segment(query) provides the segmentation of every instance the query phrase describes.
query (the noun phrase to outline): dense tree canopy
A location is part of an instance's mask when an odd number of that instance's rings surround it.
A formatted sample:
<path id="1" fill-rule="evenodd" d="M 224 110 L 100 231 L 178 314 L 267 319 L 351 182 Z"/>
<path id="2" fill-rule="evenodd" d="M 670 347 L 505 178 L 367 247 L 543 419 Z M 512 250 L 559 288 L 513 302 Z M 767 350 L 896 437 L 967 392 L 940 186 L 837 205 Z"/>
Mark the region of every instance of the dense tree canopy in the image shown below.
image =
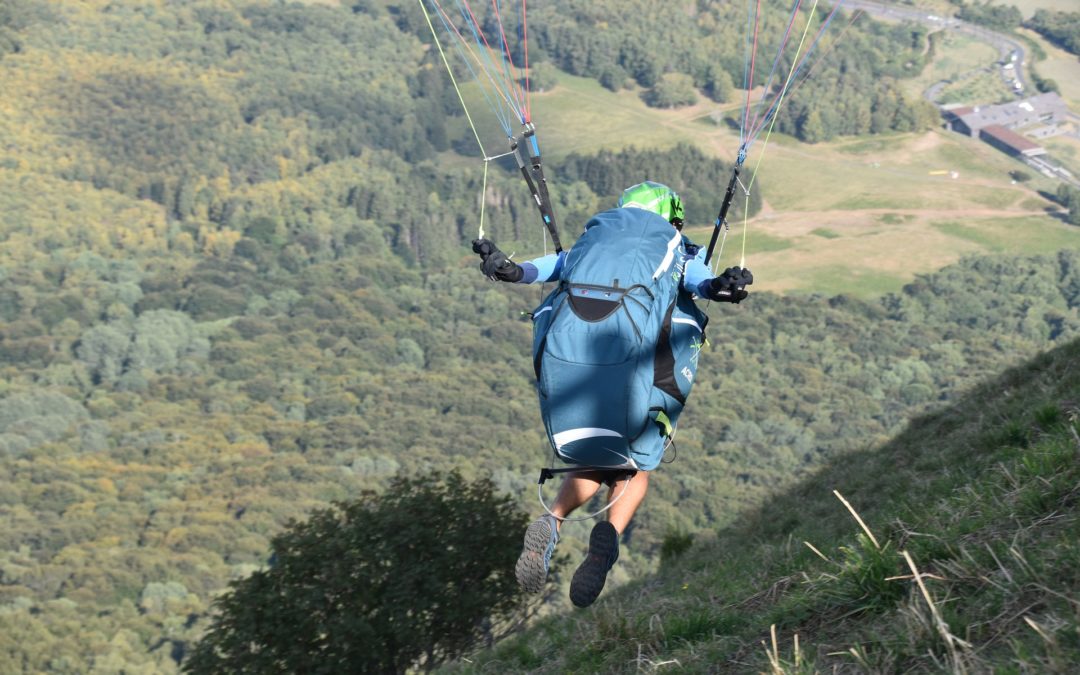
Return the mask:
<path id="1" fill-rule="evenodd" d="M 997 30 L 1006 31 L 1012 31 L 1019 27 L 1024 19 L 1020 9 L 1013 5 L 992 3 L 987 0 L 980 2 L 976 0 L 970 4 L 960 3 L 960 8 L 956 15 L 959 19 Z"/>

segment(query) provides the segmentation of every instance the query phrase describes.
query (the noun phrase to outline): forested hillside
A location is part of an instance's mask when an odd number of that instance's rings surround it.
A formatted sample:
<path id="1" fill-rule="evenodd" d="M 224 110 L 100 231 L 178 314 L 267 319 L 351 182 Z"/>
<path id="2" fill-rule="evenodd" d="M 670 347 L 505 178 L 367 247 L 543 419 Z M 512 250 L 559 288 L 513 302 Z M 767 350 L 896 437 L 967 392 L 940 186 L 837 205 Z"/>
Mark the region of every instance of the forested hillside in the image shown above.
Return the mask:
<path id="1" fill-rule="evenodd" d="M 456 102 L 417 27 L 412 3 L 285 3 L 250 0 L 174 2 L 8 0 L 0 4 L 0 487 L 0 672 L 174 672 L 204 627 L 211 600 L 228 582 L 265 564 L 270 540 L 288 520 L 420 469 L 459 469 L 467 476 L 486 474 L 532 509 L 532 480 L 546 453 L 533 394 L 527 321 L 541 291 L 488 284 L 465 245 L 474 235 L 481 178 L 476 163 L 454 152 L 464 134 Z M 629 535 L 620 575 L 646 570 L 667 531 L 717 525 L 837 454 L 888 438 L 913 414 L 946 402 L 981 376 L 1080 331 L 1080 256 L 1068 252 L 1051 257 L 964 261 L 878 302 L 756 294 L 742 306 L 712 308 L 711 345 L 678 438 L 678 459 L 658 473 L 647 508 Z M 699 149 L 682 147 L 554 157 L 555 198 L 568 240 L 589 214 L 608 205 L 630 175 L 667 171 L 674 186 L 700 205 L 730 169 Z M 541 251 L 539 226 L 517 175 L 493 169 L 488 188 L 489 232 L 509 250 Z M 880 51 L 918 68 L 922 37 L 859 22 L 852 41 L 888 40 Z M 880 97 L 909 66 L 878 57 L 866 60 Z M 710 33 L 711 13 L 689 4 L 671 18 L 702 40 Z M 727 63 L 743 46 L 718 40 L 716 62 Z M 667 50 L 645 53 L 657 74 L 671 67 Z M 894 129 L 898 108 L 878 126 L 849 133 Z M 553 62 L 571 68 L 545 39 Z M 571 30 L 551 15 L 548 26 Z"/>

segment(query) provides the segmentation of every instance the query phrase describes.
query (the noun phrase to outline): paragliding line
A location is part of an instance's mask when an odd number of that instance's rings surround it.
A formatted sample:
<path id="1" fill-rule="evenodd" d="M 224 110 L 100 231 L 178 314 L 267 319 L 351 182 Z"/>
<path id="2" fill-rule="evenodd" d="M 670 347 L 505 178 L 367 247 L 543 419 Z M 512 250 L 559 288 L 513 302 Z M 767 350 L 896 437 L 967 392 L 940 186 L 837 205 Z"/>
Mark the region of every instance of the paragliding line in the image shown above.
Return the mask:
<path id="1" fill-rule="evenodd" d="M 486 39 L 477 29 L 470 19 L 464 8 L 458 3 L 462 15 L 474 37 L 479 51 L 483 58 L 474 51 L 469 43 L 450 19 L 438 0 L 430 0 L 436 9 L 447 32 L 457 36 L 458 40 L 455 44 L 463 61 L 478 84 L 481 92 L 498 118 L 501 126 L 508 137 L 512 135 L 511 127 L 505 111 L 501 105 L 496 105 L 471 64 L 470 59 L 465 57 L 466 53 L 481 69 L 494 90 L 497 98 L 501 98 L 507 108 L 514 113 L 514 116 L 520 119 L 521 115 L 511 98 L 513 94 L 508 88 L 496 81 L 492 74 L 495 68 L 490 55 L 490 47 L 485 49 Z M 486 66 L 485 61 L 491 66 Z"/>
<path id="2" fill-rule="evenodd" d="M 492 0 L 492 5 L 495 10 L 495 14 L 499 29 L 501 40 L 506 56 L 508 82 L 511 83 L 512 91 L 515 93 L 519 106 L 523 113 L 521 121 L 526 124 L 530 121 L 525 110 L 525 98 L 521 88 L 521 70 L 517 69 L 518 75 L 516 86 L 512 71 L 516 69 L 508 42 L 506 37 L 505 30 L 501 17 L 500 8 L 496 0 Z"/>

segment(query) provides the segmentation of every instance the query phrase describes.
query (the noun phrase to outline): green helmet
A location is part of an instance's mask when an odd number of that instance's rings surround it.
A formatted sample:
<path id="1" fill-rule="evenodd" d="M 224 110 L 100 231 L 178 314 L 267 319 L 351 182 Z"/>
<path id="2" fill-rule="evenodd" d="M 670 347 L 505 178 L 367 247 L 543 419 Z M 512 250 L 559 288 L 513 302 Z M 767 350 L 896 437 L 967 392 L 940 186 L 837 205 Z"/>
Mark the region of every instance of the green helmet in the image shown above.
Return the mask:
<path id="1" fill-rule="evenodd" d="M 631 207 L 644 209 L 657 214 L 664 218 L 680 230 L 683 223 L 683 210 L 680 199 L 675 192 L 665 185 L 649 181 L 645 181 L 624 190 L 618 204 L 619 207 Z"/>

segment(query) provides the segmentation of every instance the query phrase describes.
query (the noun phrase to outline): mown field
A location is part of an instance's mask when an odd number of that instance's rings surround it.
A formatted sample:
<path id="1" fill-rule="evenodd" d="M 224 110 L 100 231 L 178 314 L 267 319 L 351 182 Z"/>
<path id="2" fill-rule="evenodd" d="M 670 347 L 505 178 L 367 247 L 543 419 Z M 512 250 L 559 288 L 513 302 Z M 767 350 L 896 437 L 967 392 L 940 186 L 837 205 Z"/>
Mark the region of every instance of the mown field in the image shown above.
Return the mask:
<path id="1" fill-rule="evenodd" d="M 1033 66 L 1041 77 L 1053 80 L 1058 86 L 1060 95 L 1071 105 L 1075 113 L 1080 107 L 1080 58 L 1052 44 L 1033 31 L 1022 29 L 1020 34 L 1036 43 L 1045 52 L 1045 58 L 1036 62 Z M 1080 11 L 1080 7 L 1073 3 L 1070 11 Z"/>

